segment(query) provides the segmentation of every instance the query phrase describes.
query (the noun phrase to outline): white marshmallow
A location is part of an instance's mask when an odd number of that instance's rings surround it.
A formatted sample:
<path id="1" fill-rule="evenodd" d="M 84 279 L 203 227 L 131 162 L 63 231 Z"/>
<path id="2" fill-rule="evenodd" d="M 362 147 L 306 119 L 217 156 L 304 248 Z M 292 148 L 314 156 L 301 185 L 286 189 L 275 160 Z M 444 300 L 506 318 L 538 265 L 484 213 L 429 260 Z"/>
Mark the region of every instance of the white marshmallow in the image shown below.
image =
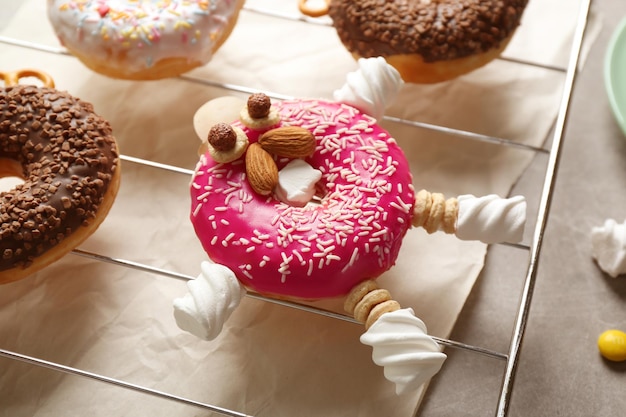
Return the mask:
<path id="1" fill-rule="evenodd" d="M 294 159 L 287 164 L 284 168 L 279 171 L 279 180 L 276 189 L 276 195 L 279 200 L 287 204 L 301 207 L 307 204 L 311 199 L 315 193 L 315 185 L 321 178 L 322 174 L 319 170 L 315 169 L 302 159 Z"/>

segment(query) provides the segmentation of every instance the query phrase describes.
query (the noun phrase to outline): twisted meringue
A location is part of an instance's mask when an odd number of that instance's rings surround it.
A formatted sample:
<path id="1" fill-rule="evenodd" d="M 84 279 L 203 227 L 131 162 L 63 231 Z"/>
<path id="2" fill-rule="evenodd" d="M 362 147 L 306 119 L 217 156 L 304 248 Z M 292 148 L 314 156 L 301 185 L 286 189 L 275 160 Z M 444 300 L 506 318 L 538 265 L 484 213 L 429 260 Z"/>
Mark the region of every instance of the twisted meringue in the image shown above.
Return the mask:
<path id="1" fill-rule="evenodd" d="M 607 219 L 603 225 L 598 227 L 593 227 L 591 233 L 592 255 L 596 260 L 599 267 L 613 278 L 626 273 L 626 222 L 620 224 L 612 219 Z"/>
<path id="2" fill-rule="evenodd" d="M 346 82 L 341 89 L 335 91 L 333 96 L 335 101 L 350 105 L 360 110 L 364 113 L 371 116 L 377 120 L 381 119 L 388 104 L 395 100 L 397 94 L 404 83 L 400 75 L 397 70 L 386 62 L 384 58 L 378 57 L 376 58 L 360 58 L 358 61 L 359 69 L 351 73 L 347 74 Z"/>
<path id="3" fill-rule="evenodd" d="M 385 378 L 396 384 L 396 391 L 398 395 L 417 389 L 426 382 L 440 370 L 446 358 L 445 354 L 441 352 L 438 344 L 428 335 L 425 323 L 415 316 L 412 309 L 406 308 L 383 314 L 359 339 L 362 343 L 373 347 L 372 359 L 377 365 L 383 366 Z"/>
<path id="4" fill-rule="evenodd" d="M 223 265 L 206 262 L 202 262 L 201 267 L 201 274 L 195 279 L 187 283 L 189 292 L 184 296 L 173 301 L 174 317 L 179 328 L 205 340 L 211 340 L 217 337 L 221 331 L 226 321 L 239 304 L 246 291 L 241 285 L 232 271 Z"/>
<path id="5" fill-rule="evenodd" d="M 526 217 L 526 202 L 524 196 L 516 196 L 509 198 L 502 198 L 494 194 L 481 197 L 476 197 L 472 195 L 462 195 L 457 198 L 459 202 L 456 236 L 462 240 L 478 240 L 484 243 L 517 242 L 522 241 Z"/>

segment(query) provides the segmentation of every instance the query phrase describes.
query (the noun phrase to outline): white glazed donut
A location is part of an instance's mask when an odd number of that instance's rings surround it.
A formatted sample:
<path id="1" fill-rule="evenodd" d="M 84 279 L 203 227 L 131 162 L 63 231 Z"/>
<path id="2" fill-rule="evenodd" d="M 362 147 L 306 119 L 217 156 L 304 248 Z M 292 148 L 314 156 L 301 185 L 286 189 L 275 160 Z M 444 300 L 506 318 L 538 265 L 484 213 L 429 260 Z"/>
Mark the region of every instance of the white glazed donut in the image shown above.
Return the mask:
<path id="1" fill-rule="evenodd" d="M 99 0 L 48 0 L 48 17 L 61 43 L 88 67 L 97 72 L 115 78 L 139 80 L 157 79 L 175 76 L 207 63 L 230 34 L 236 21 L 244 0 Z"/>

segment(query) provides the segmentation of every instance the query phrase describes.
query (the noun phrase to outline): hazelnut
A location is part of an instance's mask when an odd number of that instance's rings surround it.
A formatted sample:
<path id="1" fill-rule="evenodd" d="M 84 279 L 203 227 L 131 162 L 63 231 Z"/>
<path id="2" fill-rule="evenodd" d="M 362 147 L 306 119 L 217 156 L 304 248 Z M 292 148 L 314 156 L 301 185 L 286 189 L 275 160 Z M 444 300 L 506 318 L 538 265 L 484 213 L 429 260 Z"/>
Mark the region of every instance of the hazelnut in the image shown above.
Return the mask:
<path id="1" fill-rule="evenodd" d="M 234 148 L 236 142 L 237 136 L 233 128 L 229 124 L 225 123 L 218 123 L 210 129 L 208 136 L 208 142 L 215 150 L 220 151 L 228 151 Z"/>
<path id="2" fill-rule="evenodd" d="M 271 100 L 266 94 L 262 93 L 256 93 L 251 95 L 248 99 L 247 103 L 247 107 L 249 115 L 254 119 L 259 119 L 267 117 L 270 111 L 271 104 Z"/>

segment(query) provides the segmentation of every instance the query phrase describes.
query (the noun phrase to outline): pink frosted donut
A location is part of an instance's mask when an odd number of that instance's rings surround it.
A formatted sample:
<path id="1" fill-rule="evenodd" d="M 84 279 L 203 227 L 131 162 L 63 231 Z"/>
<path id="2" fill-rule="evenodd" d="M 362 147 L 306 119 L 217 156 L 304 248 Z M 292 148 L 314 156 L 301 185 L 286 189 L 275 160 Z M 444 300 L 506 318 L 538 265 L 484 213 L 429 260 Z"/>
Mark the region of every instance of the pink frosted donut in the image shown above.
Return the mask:
<path id="1" fill-rule="evenodd" d="M 304 160 L 323 174 L 317 186 L 320 201 L 297 207 L 277 200 L 274 195 L 263 196 L 254 192 L 246 178 L 245 157 L 226 163 L 217 163 L 206 153 L 201 156 L 191 183 L 191 220 L 204 249 L 212 260 L 233 270 L 242 284 L 260 293 L 302 299 L 316 299 L 346 295 L 357 283 L 369 278 L 376 278 L 394 265 L 404 236 L 411 224 L 414 201 L 414 190 L 407 160 L 395 140 L 370 117 L 348 105 L 320 100 L 295 100 L 275 103 L 274 107 L 280 115 L 279 126 L 299 126 L 313 133 L 316 140 L 315 153 Z M 237 122 L 233 122 L 248 135 L 249 143 L 255 143 L 264 131 L 252 130 Z M 279 169 L 289 161 L 285 158 L 275 158 Z"/>

